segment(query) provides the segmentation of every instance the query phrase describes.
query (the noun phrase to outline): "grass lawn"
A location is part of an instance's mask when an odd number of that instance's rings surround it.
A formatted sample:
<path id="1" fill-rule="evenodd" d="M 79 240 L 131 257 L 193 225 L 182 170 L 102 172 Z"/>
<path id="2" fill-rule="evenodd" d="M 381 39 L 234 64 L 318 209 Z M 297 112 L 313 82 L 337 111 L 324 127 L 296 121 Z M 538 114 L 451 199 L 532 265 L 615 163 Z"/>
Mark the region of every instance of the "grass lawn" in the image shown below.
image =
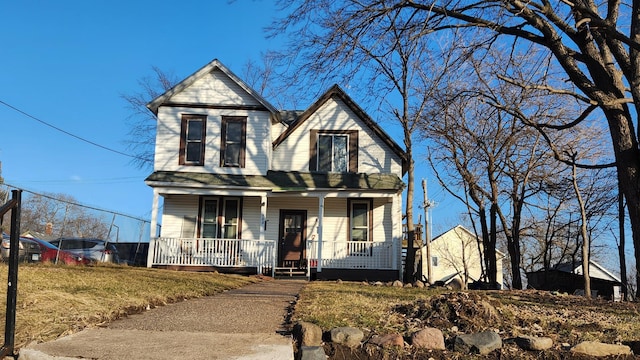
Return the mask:
<path id="1" fill-rule="evenodd" d="M 78 331 L 89 326 L 94 326 L 117 319 L 129 313 L 139 312 L 156 306 L 191 298 L 211 295 L 258 281 L 256 278 L 212 273 L 181 272 L 155 269 L 104 265 L 92 266 L 66 266 L 43 264 L 20 264 L 18 275 L 18 296 L 17 300 L 15 346 L 17 349 L 33 341 L 45 341 Z M 4 324 L 6 305 L 6 284 L 8 265 L 0 262 L 0 279 L 4 280 L 0 289 L 0 315 Z M 4 326 L 0 335 L 4 337 Z"/>

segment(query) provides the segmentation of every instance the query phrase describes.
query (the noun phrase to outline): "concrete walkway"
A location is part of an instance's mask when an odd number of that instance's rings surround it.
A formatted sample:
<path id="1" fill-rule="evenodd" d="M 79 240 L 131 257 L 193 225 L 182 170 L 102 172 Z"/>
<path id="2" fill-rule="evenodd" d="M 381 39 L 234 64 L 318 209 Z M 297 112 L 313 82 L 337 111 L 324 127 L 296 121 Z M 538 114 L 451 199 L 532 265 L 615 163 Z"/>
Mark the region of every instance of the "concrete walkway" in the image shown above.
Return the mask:
<path id="1" fill-rule="evenodd" d="M 160 307 L 116 321 L 103 328 L 93 328 L 49 342 L 29 345 L 20 350 L 19 360 L 78 359 L 93 359 L 102 360 L 121 359 L 160 360 L 186 359 L 195 360 L 215 359 L 278 360 L 293 359 L 293 345 L 291 337 L 285 334 L 288 311 L 306 281 L 300 280 L 271 280 L 250 285 L 213 296 L 189 300 Z"/>

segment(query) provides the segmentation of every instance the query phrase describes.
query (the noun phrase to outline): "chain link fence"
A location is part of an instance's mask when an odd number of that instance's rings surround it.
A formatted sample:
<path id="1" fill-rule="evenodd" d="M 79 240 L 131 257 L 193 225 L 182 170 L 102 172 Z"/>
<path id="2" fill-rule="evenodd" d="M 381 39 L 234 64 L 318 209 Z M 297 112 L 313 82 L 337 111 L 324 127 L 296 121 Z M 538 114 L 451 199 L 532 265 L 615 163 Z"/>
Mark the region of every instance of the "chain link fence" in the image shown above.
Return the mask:
<path id="1" fill-rule="evenodd" d="M 118 250 L 120 259 L 122 263 L 139 266 L 146 266 L 147 257 L 150 235 L 150 221 L 116 211 L 102 209 L 82 204 L 70 196 L 63 194 L 40 193 L 6 184 L 0 184 L 0 205 L 6 203 L 10 197 L 11 190 L 18 189 L 22 190 L 22 204 L 20 224 L 20 235 L 25 235 L 49 241 L 61 238 L 95 238 L 102 239 L 114 244 Z M 9 233 L 9 213 L 2 220 L 2 232 Z"/>

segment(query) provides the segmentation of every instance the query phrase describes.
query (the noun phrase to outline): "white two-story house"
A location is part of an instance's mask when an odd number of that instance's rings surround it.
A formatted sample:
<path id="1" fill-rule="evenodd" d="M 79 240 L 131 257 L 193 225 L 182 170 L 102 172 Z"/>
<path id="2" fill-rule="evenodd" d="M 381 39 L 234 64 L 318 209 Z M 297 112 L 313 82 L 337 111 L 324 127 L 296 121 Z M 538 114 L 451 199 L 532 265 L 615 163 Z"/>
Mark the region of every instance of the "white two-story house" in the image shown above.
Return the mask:
<path id="1" fill-rule="evenodd" d="M 157 117 L 154 171 L 145 181 L 153 189 L 152 230 L 161 222 L 161 232 L 151 239 L 147 266 L 183 269 L 272 274 L 277 272 L 303 274 L 313 279 L 391 280 L 401 278 L 402 201 L 403 177 L 407 161 L 406 154 L 339 86 L 333 86 L 305 111 L 279 111 L 216 59 L 146 105 Z M 161 196 L 163 200 L 162 214 L 159 205 Z"/>

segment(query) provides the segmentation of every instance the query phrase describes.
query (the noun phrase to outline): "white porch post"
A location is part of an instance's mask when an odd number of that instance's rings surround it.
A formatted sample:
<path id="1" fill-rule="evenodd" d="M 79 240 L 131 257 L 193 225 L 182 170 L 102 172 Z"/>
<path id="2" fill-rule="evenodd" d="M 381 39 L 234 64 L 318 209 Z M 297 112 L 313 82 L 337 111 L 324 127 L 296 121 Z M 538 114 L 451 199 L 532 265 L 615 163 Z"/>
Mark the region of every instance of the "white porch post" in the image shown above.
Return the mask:
<path id="1" fill-rule="evenodd" d="M 265 194 L 260 197 L 260 208 L 261 218 L 260 225 L 259 240 L 264 242 L 265 238 L 265 230 L 267 223 L 266 217 L 267 215 L 267 198 L 266 194 Z"/>
<path id="2" fill-rule="evenodd" d="M 394 254 L 392 267 L 399 270 L 399 279 L 403 279 L 403 270 L 401 265 L 402 251 L 402 202 L 401 193 L 392 196 L 392 220 L 393 224 L 392 228 L 393 244 L 393 250 Z"/>
<path id="3" fill-rule="evenodd" d="M 319 274 L 322 270 L 322 259 L 323 237 L 323 226 L 324 208 L 325 194 L 319 194 L 318 226 L 318 230 L 317 231 L 318 235 L 317 266 L 317 271 Z"/>
<path id="4" fill-rule="evenodd" d="M 148 268 L 152 267 L 154 258 L 156 238 L 158 236 L 157 231 L 157 225 L 158 205 L 159 197 L 158 190 L 154 188 L 153 193 L 152 207 L 150 227 L 150 240 L 148 253 L 147 260 L 147 266 Z"/>

